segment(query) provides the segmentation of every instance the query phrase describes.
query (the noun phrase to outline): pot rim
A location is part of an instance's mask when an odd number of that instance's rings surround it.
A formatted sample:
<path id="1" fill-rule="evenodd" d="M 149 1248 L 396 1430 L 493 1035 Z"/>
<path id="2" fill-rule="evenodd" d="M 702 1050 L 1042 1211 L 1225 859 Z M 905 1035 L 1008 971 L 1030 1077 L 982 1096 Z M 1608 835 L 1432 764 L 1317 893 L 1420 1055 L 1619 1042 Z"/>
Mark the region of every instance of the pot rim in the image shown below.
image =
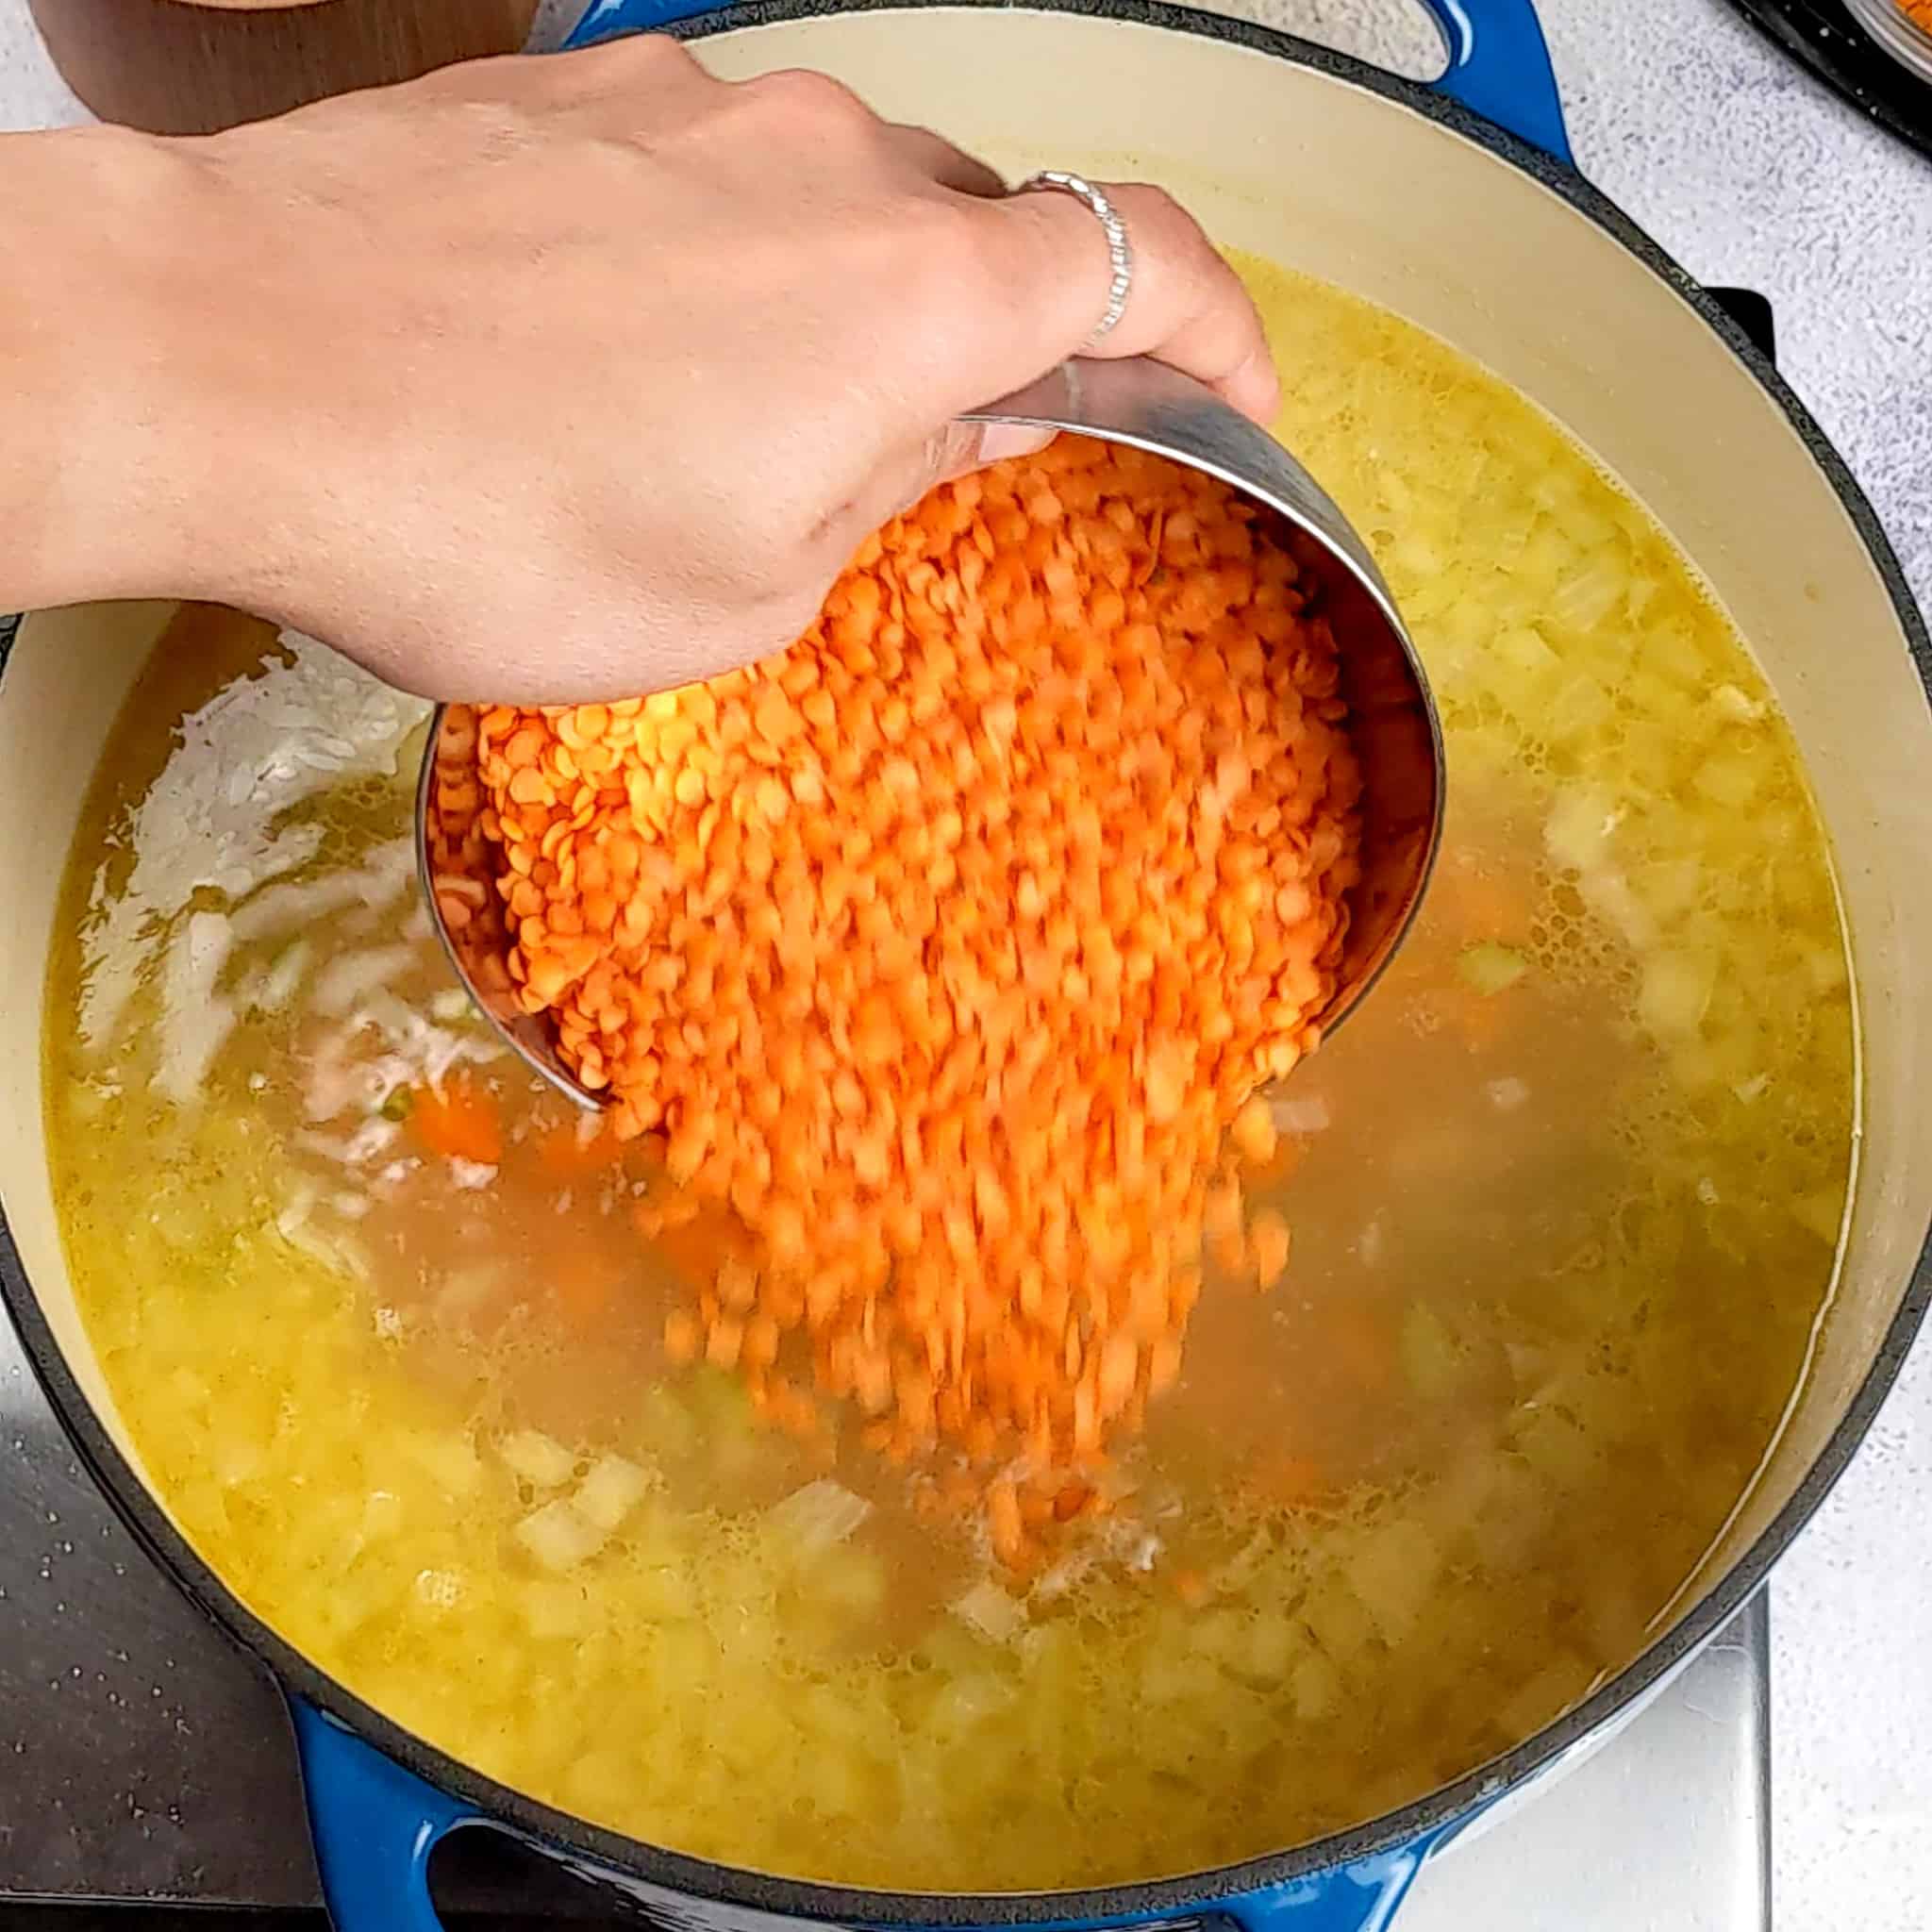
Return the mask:
<path id="1" fill-rule="evenodd" d="M 675 1894 L 797 1920 L 911 1926 L 1026 1926 L 1184 1914 L 1434 1839 L 1579 1745 L 1685 1662 L 1735 1615 L 1844 1473 L 1895 1379 L 1932 1300 L 1932 1227 L 1870 1368 L 1797 1490 L 1743 1555 L 1660 1637 L 1591 1696 L 1515 1747 L 1398 1809 L 1296 1847 L 1196 1874 L 1097 1888 L 980 1894 L 872 1890 L 774 1876 L 658 1847 L 586 1822 L 498 1783 L 408 1731 L 318 1668 L 253 1612 L 197 1554 L 113 1442 L 80 1387 L 28 1282 L 0 1200 L 0 1291 L 45 1394 L 91 1474 L 145 1550 L 215 1624 L 263 1660 L 286 1689 L 336 1719 L 430 1785 L 475 1807 L 483 1820 Z M 1882 580 L 1932 707 L 1932 639 L 1884 530 L 1855 477 L 1795 394 L 1729 314 L 1626 214 L 1574 170 L 1430 89 L 1273 28 L 1157 0 L 752 0 L 668 26 L 681 40 L 837 14 L 976 8 L 1120 20 L 1244 47 L 1404 105 L 1513 165 L 1605 232 L 1698 314 L 1782 411 L 1846 511 Z M 0 622 L 0 685 L 10 637 Z"/>

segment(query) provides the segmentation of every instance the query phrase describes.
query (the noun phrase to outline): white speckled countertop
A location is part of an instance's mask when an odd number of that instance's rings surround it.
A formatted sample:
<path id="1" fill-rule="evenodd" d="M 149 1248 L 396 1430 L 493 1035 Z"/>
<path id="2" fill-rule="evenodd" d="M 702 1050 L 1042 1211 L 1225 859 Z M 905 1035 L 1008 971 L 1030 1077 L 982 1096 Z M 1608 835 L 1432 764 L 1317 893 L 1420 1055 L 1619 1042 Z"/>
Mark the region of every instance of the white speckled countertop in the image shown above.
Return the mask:
<path id="1" fill-rule="evenodd" d="M 1760 289 L 1776 307 L 1781 365 L 1870 493 L 1922 602 L 1932 608 L 1932 165 L 1880 132 L 1778 56 L 1719 0 L 1541 0 L 1581 168 L 1701 279 Z M 1855 1466 L 1774 1578 L 1772 1619 L 1775 1923 L 1779 1932 L 1922 1932 L 1932 1924 L 1932 1341 L 1920 1346 Z M 1377 45 L 1407 57 L 1431 44 L 1426 28 L 1399 17 L 1406 0 L 1224 0 L 1224 6 L 1367 52 Z M 0 0 L 0 131 L 84 118 L 45 60 L 22 0 Z"/>

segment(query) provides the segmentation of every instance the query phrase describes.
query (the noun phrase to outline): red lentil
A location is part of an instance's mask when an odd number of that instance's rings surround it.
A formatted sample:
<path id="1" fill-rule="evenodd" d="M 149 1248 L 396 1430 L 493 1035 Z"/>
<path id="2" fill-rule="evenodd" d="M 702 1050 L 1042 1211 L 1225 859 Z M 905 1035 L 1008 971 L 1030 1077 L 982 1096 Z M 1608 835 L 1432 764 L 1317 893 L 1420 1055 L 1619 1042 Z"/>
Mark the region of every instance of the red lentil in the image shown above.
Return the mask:
<path id="1" fill-rule="evenodd" d="M 661 1134 L 668 1187 L 640 1208 L 646 1235 L 692 1222 L 711 1260 L 665 1325 L 667 1351 L 746 1374 L 761 1410 L 804 1430 L 814 1423 L 800 1379 L 862 1412 L 874 1446 L 905 1460 L 945 1443 L 990 1469 L 979 1490 L 1001 1560 L 1020 1563 L 1035 1523 L 1066 1519 L 1100 1500 L 1064 1472 L 1089 1464 L 1175 1378 L 1202 1258 L 1269 1287 L 1288 1265 L 1288 1226 L 1271 1214 L 1247 1226 L 1235 1165 L 1275 1162 L 1279 1140 L 1261 1090 L 1313 1046 L 1335 980 L 1357 870 L 1358 777 L 1345 734 L 1334 641 L 1291 550 L 1258 528 L 1251 507 L 1212 479 L 1124 448 L 1064 438 L 1050 451 L 941 488 L 864 544 L 797 645 L 756 668 L 631 703 L 461 713 L 436 778 L 438 886 L 446 916 L 481 924 L 525 1010 L 545 1016 L 585 1083 L 609 1091 L 617 1135 Z"/>

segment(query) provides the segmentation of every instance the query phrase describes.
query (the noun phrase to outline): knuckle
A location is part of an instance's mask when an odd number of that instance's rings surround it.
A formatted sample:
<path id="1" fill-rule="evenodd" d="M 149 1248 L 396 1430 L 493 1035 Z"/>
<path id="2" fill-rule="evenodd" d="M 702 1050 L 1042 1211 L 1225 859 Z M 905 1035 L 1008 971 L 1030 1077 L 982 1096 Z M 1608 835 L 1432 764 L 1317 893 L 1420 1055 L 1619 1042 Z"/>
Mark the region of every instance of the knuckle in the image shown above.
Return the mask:
<path id="1" fill-rule="evenodd" d="M 868 131 L 879 125 L 876 118 L 854 92 L 827 75 L 803 68 L 777 71 L 743 84 L 745 94 L 818 135 Z"/>
<path id="2" fill-rule="evenodd" d="M 608 102 L 632 97 L 644 87 L 658 87 L 695 69 L 697 65 L 678 42 L 661 34 L 637 34 L 584 49 L 524 63 L 541 70 L 541 84 L 547 83 L 555 97 Z"/>
<path id="3" fill-rule="evenodd" d="M 661 32 L 628 35 L 590 50 L 591 58 L 605 60 L 603 71 L 617 84 L 635 81 L 640 77 L 696 71 L 698 63 L 683 44 L 672 36 Z"/>
<path id="4" fill-rule="evenodd" d="M 538 58 L 517 57 L 525 68 L 538 71 L 525 84 L 550 110 L 576 111 L 594 124 L 635 140 L 641 120 L 676 120 L 700 86 L 706 90 L 716 86 L 697 60 L 676 41 L 663 34 L 636 34 L 585 49 Z"/>
<path id="5" fill-rule="evenodd" d="M 1169 225 L 1192 227 L 1191 218 L 1170 192 L 1157 184 L 1133 182 L 1111 187 L 1108 192 L 1119 203 L 1124 203 L 1144 218 Z"/>
<path id="6" fill-rule="evenodd" d="M 1109 191 L 1137 247 L 1184 265 L 1193 266 L 1209 245 L 1192 215 L 1166 190 L 1147 184 L 1134 184 Z"/>

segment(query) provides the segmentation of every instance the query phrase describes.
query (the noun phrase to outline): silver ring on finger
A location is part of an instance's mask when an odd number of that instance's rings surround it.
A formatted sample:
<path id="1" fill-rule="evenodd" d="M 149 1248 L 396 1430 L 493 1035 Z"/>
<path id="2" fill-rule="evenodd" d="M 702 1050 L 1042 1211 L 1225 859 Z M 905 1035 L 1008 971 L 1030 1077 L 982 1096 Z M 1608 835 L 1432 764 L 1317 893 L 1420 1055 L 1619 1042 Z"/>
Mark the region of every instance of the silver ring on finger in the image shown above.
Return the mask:
<path id="1" fill-rule="evenodd" d="M 1071 172 L 1049 170 L 1035 174 L 1020 185 L 1015 193 L 1049 192 L 1067 194 L 1077 200 L 1092 213 L 1103 228 L 1108 251 L 1110 276 L 1105 308 L 1100 320 L 1082 345 L 1082 352 L 1092 349 L 1113 331 L 1124 314 L 1133 286 L 1134 256 L 1126 225 L 1107 192 L 1084 177 Z"/>

